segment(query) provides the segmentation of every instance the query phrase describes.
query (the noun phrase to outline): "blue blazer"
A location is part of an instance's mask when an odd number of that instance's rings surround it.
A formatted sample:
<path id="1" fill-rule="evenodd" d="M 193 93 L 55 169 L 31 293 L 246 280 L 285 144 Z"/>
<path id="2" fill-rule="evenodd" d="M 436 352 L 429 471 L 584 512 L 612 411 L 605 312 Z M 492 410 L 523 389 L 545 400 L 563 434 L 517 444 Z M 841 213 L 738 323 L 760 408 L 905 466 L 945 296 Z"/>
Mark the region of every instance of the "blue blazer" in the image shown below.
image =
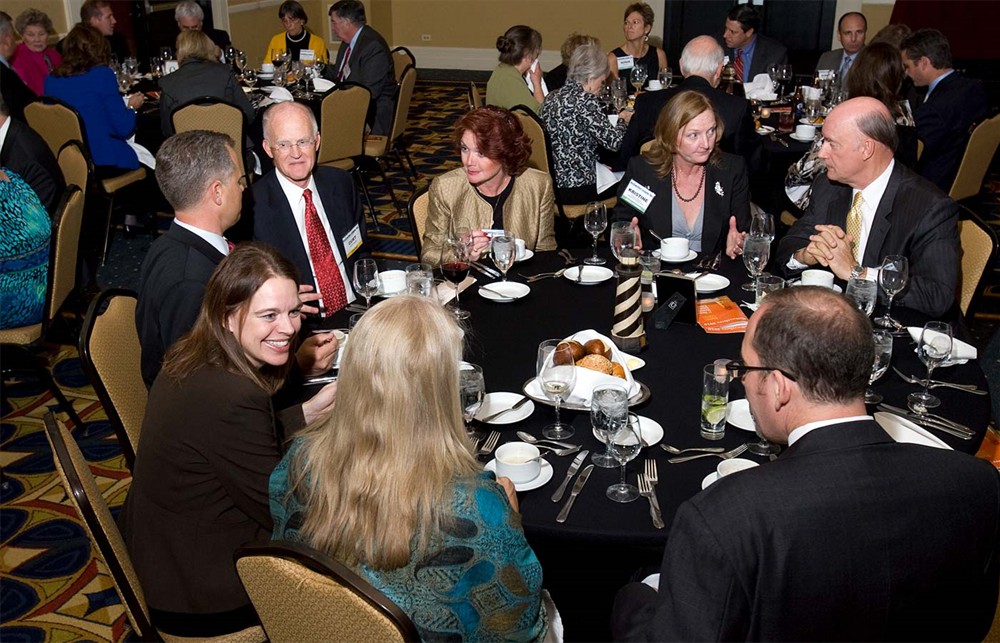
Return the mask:
<path id="1" fill-rule="evenodd" d="M 45 82 L 45 94 L 62 100 L 74 108 L 83 120 L 87 145 L 96 166 L 108 166 L 131 170 L 138 169 L 139 163 L 136 153 L 125 141 L 134 133 L 136 125 L 136 114 L 126 106 L 119 92 L 115 74 L 108 66 L 97 66 L 80 75 L 65 77 L 47 76 Z"/>

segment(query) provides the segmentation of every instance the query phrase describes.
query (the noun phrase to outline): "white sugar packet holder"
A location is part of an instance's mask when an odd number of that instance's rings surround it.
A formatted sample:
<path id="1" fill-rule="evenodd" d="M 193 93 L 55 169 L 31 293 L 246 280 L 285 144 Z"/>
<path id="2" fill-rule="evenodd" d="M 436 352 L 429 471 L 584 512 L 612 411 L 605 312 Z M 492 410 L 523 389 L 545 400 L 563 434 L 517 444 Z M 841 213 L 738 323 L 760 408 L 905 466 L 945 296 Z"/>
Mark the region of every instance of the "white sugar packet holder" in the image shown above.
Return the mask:
<path id="1" fill-rule="evenodd" d="M 610 384 L 625 385 L 630 399 L 640 391 L 640 385 L 633 377 L 627 365 L 627 358 L 609 338 L 591 329 L 580 331 L 564 339 L 573 340 L 583 344 L 593 339 L 599 339 L 612 349 L 611 361 L 622 365 L 625 372 L 626 380 L 581 367 L 576 367 L 577 378 L 573 390 L 565 403 L 580 405 L 589 408 L 593 390 L 597 387 Z M 525 390 L 531 397 L 542 399 L 546 397 L 536 377 L 530 381 Z"/>

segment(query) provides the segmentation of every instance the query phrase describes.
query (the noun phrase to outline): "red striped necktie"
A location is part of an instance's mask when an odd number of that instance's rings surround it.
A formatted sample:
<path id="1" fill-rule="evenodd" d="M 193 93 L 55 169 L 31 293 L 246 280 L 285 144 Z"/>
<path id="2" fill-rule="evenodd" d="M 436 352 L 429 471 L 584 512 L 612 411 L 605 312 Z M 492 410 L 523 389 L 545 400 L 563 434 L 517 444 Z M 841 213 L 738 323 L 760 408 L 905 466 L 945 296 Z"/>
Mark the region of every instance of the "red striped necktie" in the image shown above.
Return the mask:
<path id="1" fill-rule="evenodd" d="M 743 51 L 742 49 L 738 49 L 736 53 L 736 59 L 734 64 L 734 68 L 737 82 L 744 83 L 744 63 L 742 55 Z"/>
<path id="2" fill-rule="evenodd" d="M 351 48 L 349 44 L 345 51 L 344 59 L 338 74 L 337 78 L 338 82 L 342 81 L 345 68 L 347 68 L 348 63 L 351 52 Z"/>
<path id="3" fill-rule="evenodd" d="M 335 260 L 330 243 L 312 199 L 311 189 L 305 189 L 303 193 L 306 205 L 305 212 L 306 235 L 318 289 L 324 304 L 323 317 L 328 316 L 341 309 L 347 305 L 347 301 L 345 285 L 338 266 Z"/>

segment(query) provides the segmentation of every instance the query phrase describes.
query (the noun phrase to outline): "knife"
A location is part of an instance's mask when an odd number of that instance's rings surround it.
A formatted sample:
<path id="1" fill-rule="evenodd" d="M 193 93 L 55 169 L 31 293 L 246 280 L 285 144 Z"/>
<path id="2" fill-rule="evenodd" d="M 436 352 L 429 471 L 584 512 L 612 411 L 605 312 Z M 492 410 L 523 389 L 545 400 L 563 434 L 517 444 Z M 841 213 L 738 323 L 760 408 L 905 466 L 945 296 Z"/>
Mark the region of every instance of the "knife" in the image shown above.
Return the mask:
<path id="1" fill-rule="evenodd" d="M 941 431 L 964 440 L 968 440 L 972 439 L 972 434 L 961 431 L 946 424 L 916 414 L 891 411 L 882 404 L 878 408 L 907 419 L 920 426 Z"/>
<path id="2" fill-rule="evenodd" d="M 587 481 L 594 467 L 592 464 L 584 468 L 574 485 L 569 498 L 565 505 L 558 515 L 556 521 L 560 523 L 565 522 L 574 503 L 577 496 L 579 495 Z"/>
<path id="3" fill-rule="evenodd" d="M 928 413 L 920 414 L 911 412 L 907 409 L 896 407 L 884 403 L 879 405 L 880 408 L 892 413 L 912 419 L 934 425 L 940 425 L 970 438 L 975 434 L 970 428 L 943 417 Z"/>
<path id="4" fill-rule="evenodd" d="M 502 275 L 497 271 L 491 268 L 480 262 L 472 262 L 472 266 L 476 268 L 482 273 L 488 276 L 495 278 L 498 278 Z"/>
<path id="5" fill-rule="evenodd" d="M 585 450 L 577 455 L 572 462 L 562 483 L 552 495 L 552 502 L 559 502 L 564 494 L 569 482 L 573 476 L 579 469 L 585 459 L 589 454 L 589 450 Z"/>

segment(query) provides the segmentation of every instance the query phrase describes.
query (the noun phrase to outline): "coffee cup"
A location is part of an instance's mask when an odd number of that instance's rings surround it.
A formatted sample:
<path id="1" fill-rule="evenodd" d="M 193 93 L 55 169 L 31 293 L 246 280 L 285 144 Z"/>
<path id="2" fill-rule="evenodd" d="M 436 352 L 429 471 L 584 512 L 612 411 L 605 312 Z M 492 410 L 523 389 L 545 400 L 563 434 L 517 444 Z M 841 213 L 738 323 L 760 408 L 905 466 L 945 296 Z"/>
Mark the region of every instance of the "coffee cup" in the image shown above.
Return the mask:
<path id="1" fill-rule="evenodd" d="M 524 240 L 519 238 L 515 238 L 516 254 L 516 260 L 520 261 L 524 259 L 526 255 L 526 245 Z"/>
<path id="2" fill-rule="evenodd" d="M 406 290 L 406 273 L 402 270 L 389 270 L 381 272 L 379 276 L 382 286 L 383 292 L 389 294 L 400 292 Z"/>
<path id="3" fill-rule="evenodd" d="M 815 138 L 816 130 L 816 126 L 805 124 L 798 124 L 795 129 L 795 137 L 802 140 L 812 140 Z"/>
<path id="4" fill-rule="evenodd" d="M 759 466 L 759 463 L 750 460 L 735 458 L 733 459 L 722 460 L 717 467 L 717 473 L 719 478 L 724 477 L 733 473 L 747 469 Z"/>
<path id="5" fill-rule="evenodd" d="M 662 89 L 662 83 L 658 80 L 654 79 L 648 81 L 648 89 L 653 91 L 657 91 Z"/>
<path id="6" fill-rule="evenodd" d="M 496 473 L 498 477 L 506 477 L 516 484 L 528 483 L 538 477 L 541 468 L 540 459 L 540 451 L 536 446 L 523 442 L 509 442 L 496 449 L 495 453 L 496 463 Z"/>
<path id="7" fill-rule="evenodd" d="M 271 63 L 263 63 L 261 66 L 261 72 L 265 74 L 274 74 L 274 65 Z"/>
<path id="8" fill-rule="evenodd" d="M 834 274 L 828 271 L 813 269 L 803 271 L 801 278 L 801 285 L 820 286 L 832 289 L 834 281 Z"/>
<path id="9" fill-rule="evenodd" d="M 673 237 L 661 240 L 660 254 L 662 259 L 673 260 L 677 260 L 685 258 L 689 253 L 689 239 L 681 237 Z"/>

